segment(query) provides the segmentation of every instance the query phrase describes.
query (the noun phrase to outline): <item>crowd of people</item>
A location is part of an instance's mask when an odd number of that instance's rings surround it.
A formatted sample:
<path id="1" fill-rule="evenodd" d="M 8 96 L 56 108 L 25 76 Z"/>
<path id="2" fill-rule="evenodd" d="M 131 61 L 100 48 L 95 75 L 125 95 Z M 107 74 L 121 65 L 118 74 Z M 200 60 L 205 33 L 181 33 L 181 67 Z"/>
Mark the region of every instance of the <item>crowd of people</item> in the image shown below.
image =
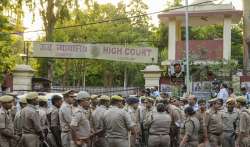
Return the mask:
<path id="1" fill-rule="evenodd" d="M 151 97 L 146 94 L 132 95 L 125 98 L 120 95 L 106 96 L 108 95 L 91 95 L 85 91 L 77 92 L 73 90 L 63 92 L 63 97 L 55 95 L 51 98 L 52 106 L 48 107 L 48 98 L 35 92 L 30 92 L 20 98 L 19 103 L 22 109 L 16 112 L 15 97 L 9 94 L 0 97 L 0 147 L 38 147 L 42 146 L 57 147 L 203 147 L 250 147 L 250 126 L 250 112 L 247 108 L 248 102 L 246 96 L 231 97 L 223 98 L 218 97 L 209 100 L 205 99 L 197 99 L 193 94 L 185 97 L 172 97 L 165 93 L 160 93 L 158 98 Z"/>

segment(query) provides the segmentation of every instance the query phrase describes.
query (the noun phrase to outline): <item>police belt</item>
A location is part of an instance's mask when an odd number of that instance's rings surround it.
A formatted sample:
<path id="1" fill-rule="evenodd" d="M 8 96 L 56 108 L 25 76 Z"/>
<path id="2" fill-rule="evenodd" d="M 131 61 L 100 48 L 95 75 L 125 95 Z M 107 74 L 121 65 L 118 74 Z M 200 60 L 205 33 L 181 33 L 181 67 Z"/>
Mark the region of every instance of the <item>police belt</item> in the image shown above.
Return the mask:
<path id="1" fill-rule="evenodd" d="M 32 132 L 22 132 L 22 134 L 29 134 L 39 136 L 39 134 Z"/>
<path id="2" fill-rule="evenodd" d="M 157 133 L 149 133 L 149 135 L 160 136 L 170 135 L 168 134 L 170 133 L 161 133 L 163 134 L 159 133 L 155 134 Z"/>
<path id="3" fill-rule="evenodd" d="M 217 136 L 219 136 L 223 133 L 207 133 L 209 134 Z"/>
<path id="4" fill-rule="evenodd" d="M 71 131 L 69 130 L 65 130 L 60 132 L 64 133 L 69 133 Z"/>
<path id="5" fill-rule="evenodd" d="M 233 130 L 223 130 L 223 133 L 235 133 L 235 131 Z"/>

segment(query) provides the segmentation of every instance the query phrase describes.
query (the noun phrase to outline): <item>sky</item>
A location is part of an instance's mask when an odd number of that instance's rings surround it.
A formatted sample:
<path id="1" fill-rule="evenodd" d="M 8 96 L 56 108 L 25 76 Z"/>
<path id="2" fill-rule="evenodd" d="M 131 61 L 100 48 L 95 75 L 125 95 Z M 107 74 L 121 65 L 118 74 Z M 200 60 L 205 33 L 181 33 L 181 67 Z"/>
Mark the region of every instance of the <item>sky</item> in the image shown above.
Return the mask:
<path id="1" fill-rule="evenodd" d="M 33 14 L 25 10 L 24 15 L 24 27 L 27 29 L 24 31 L 28 31 L 39 30 L 43 28 L 43 23 L 41 17 L 40 17 L 38 12 L 35 13 L 35 18 L 36 19 L 32 20 Z M 166 4 L 168 0 L 145 0 L 145 1 L 148 5 L 149 6 L 148 13 L 155 12 L 157 12 L 165 9 L 166 8 Z M 31 33 L 26 33 L 24 34 L 24 38 L 25 40 L 34 41 L 40 36 L 38 35 L 43 35 L 43 33 L 41 32 L 33 32 Z M 238 9 L 242 9 L 242 5 L 241 0 L 223 0 L 226 2 L 232 2 L 234 6 Z M 151 23 L 157 26 L 159 24 L 159 20 L 158 19 L 157 14 L 153 15 L 151 15 Z M 116 5 L 119 1 L 120 0 L 97 0 L 98 2 L 103 4 L 108 3 L 112 3 Z M 126 4 L 130 1 L 128 0 L 123 0 Z"/>

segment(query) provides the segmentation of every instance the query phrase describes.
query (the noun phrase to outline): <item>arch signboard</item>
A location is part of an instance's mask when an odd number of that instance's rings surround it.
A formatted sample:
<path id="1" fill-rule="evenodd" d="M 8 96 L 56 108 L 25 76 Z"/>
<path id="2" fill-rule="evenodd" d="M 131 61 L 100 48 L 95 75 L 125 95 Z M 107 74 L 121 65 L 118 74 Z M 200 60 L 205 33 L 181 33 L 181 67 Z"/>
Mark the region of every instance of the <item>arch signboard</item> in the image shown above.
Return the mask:
<path id="1" fill-rule="evenodd" d="M 106 60 L 121 61 L 140 63 L 157 63 L 158 57 L 158 50 L 157 48 L 145 47 L 133 47 L 127 46 L 129 47 L 115 45 L 105 44 L 88 44 L 76 43 L 54 42 L 33 42 L 32 46 L 33 52 L 33 57 L 37 57 L 58 58 L 79 58 L 100 59 Z"/>

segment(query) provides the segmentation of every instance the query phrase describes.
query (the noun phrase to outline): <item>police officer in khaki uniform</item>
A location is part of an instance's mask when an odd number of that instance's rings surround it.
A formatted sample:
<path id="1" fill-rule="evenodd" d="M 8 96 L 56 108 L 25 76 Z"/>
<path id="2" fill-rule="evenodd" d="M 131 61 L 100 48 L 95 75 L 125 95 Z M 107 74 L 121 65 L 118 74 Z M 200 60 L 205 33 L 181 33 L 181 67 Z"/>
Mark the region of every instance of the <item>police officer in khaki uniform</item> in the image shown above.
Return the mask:
<path id="1" fill-rule="evenodd" d="M 47 137 L 49 130 L 47 115 L 48 110 L 47 106 L 48 108 L 48 100 L 46 96 L 41 96 L 43 95 L 39 96 L 38 97 L 39 107 L 38 111 L 39 110 L 40 121 L 43 132 L 44 135 L 47 140 Z"/>
<path id="2" fill-rule="evenodd" d="M 142 141 L 145 145 L 146 146 L 147 146 L 149 133 L 147 128 L 144 127 L 144 123 L 146 119 L 147 118 L 153 113 L 154 107 L 154 99 L 153 99 L 149 97 L 144 97 L 144 101 L 143 105 L 144 103 L 143 107 L 140 107 L 139 115 L 141 126 Z"/>
<path id="3" fill-rule="evenodd" d="M 69 90 L 63 93 L 64 101 L 62 105 L 59 110 L 59 116 L 61 131 L 61 137 L 62 147 L 70 147 L 71 134 L 70 131 L 70 125 L 72 117 L 72 108 L 73 100 L 75 97 L 75 91 L 71 90 Z"/>
<path id="4" fill-rule="evenodd" d="M 128 147 L 129 145 L 128 132 L 130 131 L 134 132 L 134 128 L 135 124 L 132 122 L 131 118 L 127 112 L 123 109 L 123 98 L 119 96 L 116 95 L 111 97 L 111 106 L 104 116 L 103 119 L 103 124 L 104 122 L 103 128 L 105 132 L 108 142 L 108 147 Z"/>
<path id="5" fill-rule="evenodd" d="M 226 102 L 226 110 L 222 113 L 223 125 L 223 138 L 222 147 L 234 147 L 235 145 L 235 141 L 237 131 L 238 133 L 239 121 L 239 112 L 234 108 L 235 106 L 235 99 L 233 98 L 228 98 Z"/>
<path id="6" fill-rule="evenodd" d="M 139 144 L 139 136 L 140 130 L 139 113 L 138 107 L 139 103 L 139 99 L 133 96 L 131 96 L 126 99 L 127 106 L 125 106 L 124 110 L 128 112 L 129 116 L 130 116 L 132 121 L 135 125 L 135 131 L 137 132 L 132 133 L 130 139 L 131 147 L 136 147 L 137 144 Z"/>
<path id="7" fill-rule="evenodd" d="M 103 115 L 107 112 L 110 100 L 110 97 L 106 95 L 102 95 L 99 99 L 98 97 L 99 104 L 96 109 L 93 113 L 92 115 L 93 115 L 94 128 L 95 131 L 99 131 L 102 130 L 103 127 L 101 126 L 104 125 L 100 122 L 102 122 L 101 118 L 102 120 Z M 107 139 L 106 141 L 105 137 L 103 133 L 101 133 L 97 135 L 95 141 L 95 147 L 108 147 L 107 144 Z"/>
<path id="8" fill-rule="evenodd" d="M 48 137 L 50 144 L 51 147 L 61 147 L 61 132 L 59 118 L 59 108 L 61 107 L 63 100 L 62 102 L 62 97 L 58 95 L 54 95 L 51 99 L 52 103 L 52 105 L 48 111 L 47 117 L 48 117 L 49 126 L 50 130 Z"/>
<path id="9" fill-rule="evenodd" d="M 165 107 L 166 106 L 162 103 L 158 103 L 156 107 L 157 111 L 158 112 L 154 112 L 145 119 L 144 125 L 149 131 L 148 147 L 170 147 L 170 135 L 169 137 L 171 122 L 171 116 L 168 114 L 166 114 Z"/>
<path id="10" fill-rule="evenodd" d="M 21 112 L 24 107 L 26 107 L 27 103 L 26 97 L 24 94 L 22 97 L 21 95 L 19 102 L 21 109 L 21 110 L 16 113 L 14 121 L 14 129 L 15 135 L 17 135 L 21 137 L 22 133 L 21 119 L 20 118 Z"/>
<path id="11" fill-rule="evenodd" d="M 167 113 L 171 116 L 171 120 L 172 120 L 171 124 L 170 133 L 171 139 L 170 137 L 171 141 L 171 147 L 179 147 L 180 138 L 179 140 L 180 134 L 180 128 L 182 124 L 181 123 L 181 116 L 179 112 L 179 108 L 178 108 L 175 106 L 169 103 L 169 100 L 165 99 L 161 101 L 165 104 Z"/>
<path id="12" fill-rule="evenodd" d="M 205 143 L 209 142 L 212 147 L 219 147 L 221 144 L 222 139 L 223 127 L 222 115 L 219 111 L 220 105 L 219 99 L 217 98 L 213 98 L 211 102 L 212 106 L 205 114 L 203 128 L 204 126 L 204 133 Z"/>
<path id="13" fill-rule="evenodd" d="M 19 137 L 14 135 L 14 131 L 13 124 L 11 116 L 11 114 L 9 114 L 9 110 L 10 110 L 12 106 L 12 102 L 14 98 L 11 96 L 6 95 L 1 97 L 0 98 L 1 107 L 0 110 L 0 147 L 11 147 L 15 145 L 17 140 L 19 139 Z"/>
<path id="14" fill-rule="evenodd" d="M 90 109 L 87 110 L 89 111 L 86 111 L 87 118 L 90 120 L 91 129 L 94 129 L 95 123 L 93 119 L 93 114 L 95 111 L 98 105 L 98 99 L 100 96 L 101 95 L 92 94 L 90 97 Z"/>
<path id="15" fill-rule="evenodd" d="M 202 99 L 198 100 L 198 102 L 199 110 L 196 112 L 195 117 L 199 120 L 200 124 L 199 137 L 199 144 L 200 144 L 204 143 L 204 139 L 203 124 L 204 120 L 203 120 L 205 115 L 206 109 L 206 101 L 205 99 Z"/>
<path id="16" fill-rule="evenodd" d="M 180 103 L 180 97 L 174 97 L 173 99 L 172 97 L 171 104 L 177 107 L 176 109 L 178 112 L 180 116 L 180 123 L 183 124 L 185 119 L 185 114 L 183 109 L 181 108 Z"/>
<path id="17" fill-rule="evenodd" d="M 94 112 L 96 108 L 97 108 L 99 95 L 98 95 L 92 94 L 94 95 L 91 95 L 90 99 L 91 97 L 91 106 L 92 112 Z"/>
<path id="18" fill-rule="evenodd" d="M 10 92 L 12 93 L 7 93 L 7 95 L 9 95 L 13 97 L 14 98 L 12 106 L 13 107 L 9 110 L 13 121 L 14 121 L 15 116 L 17 112 L 17 105 L 16 107 L 17 101 L 16 101 L 18 93 L 16 92 Z"/>
<path id="19" fill-rule="evenodd" d="M 184 123 L 184 138 L 183 136 L 182 140 L 180 144 L 180 147 L 197 147 L 199 143 L 199 136 L 200 124 L 198 119 L 194 116 L 195 114 L 195 112 L 191 106 L 189 106 L 183 111 L 185 111 L 186 119 Z"/>
<path id="20" fill-rule="evenodd" d="M 246 109 L 247 101 L 247 99 L 245 97 L 241 96 L 236 98 L 237 106 L 240 112 L 239 113 L 240 117 L 239 124 L 239 135 L 236 142 L 236 146 L 239 147 L 250 147 L 250 135 L 249 137 L 250 129 L 249 125 L 250 123 L 250 114 L 249 110 Z"/>
<path id="21" fill-rule="evenodd" d="M 90 103 L 90 96 L 86 91 L 83 91 L 79 92 L 76 98 L 78 104 L 78 108 L 73 114 L 72 119 L 70 124 L 71 128 L 71 133 L 72 137 L 71 142 L 71 147 L 87 147 L 88 142 L 90 138 L 91 132 L 90 123 L 86 115 L 86 111 L 89 109 Z"/>
<path id="22" fill-rule="evenodd" d="M 42 130 L 42 128 L 40 122 L 39 111 L 36 106 L 38 103 L 38 94 L 35 92 L 31 92 L 27 94 L 26 99 L 28 104 L 21 112 L 21 116 L 22 134 L 22 145 L 26 147 L 39 147 L 42 141 L 43 142 L 44 140 L 44 136 Z"/>

